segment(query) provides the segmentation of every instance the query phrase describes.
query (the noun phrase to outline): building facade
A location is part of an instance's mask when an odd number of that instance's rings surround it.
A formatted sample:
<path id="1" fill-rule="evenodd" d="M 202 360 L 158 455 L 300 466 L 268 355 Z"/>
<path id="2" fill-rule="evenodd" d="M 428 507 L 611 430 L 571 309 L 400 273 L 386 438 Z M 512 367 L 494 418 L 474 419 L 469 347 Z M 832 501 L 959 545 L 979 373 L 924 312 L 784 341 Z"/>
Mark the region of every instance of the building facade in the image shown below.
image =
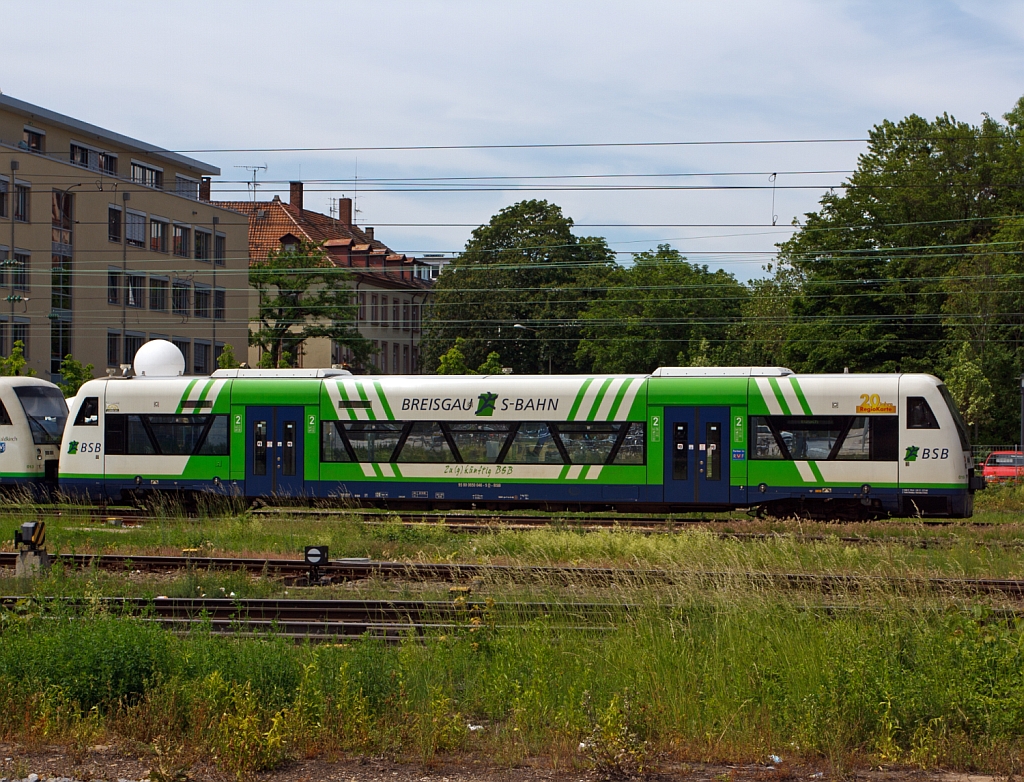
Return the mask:
<path id="1" fill-rule="evenodd" d="M 412 374 L 421 372 L 419 347 L 421 335 L 422 313 L 431 291 L 433 266 L 423 260 L 395 253 L 374 238 L 374 229 L 352 224 L 352 199 L 340 198 L 337 218 L 303 208 L 303 183 L 291 182 L 288 203 L 275 196 L 272 201 L 219 202 L 221 206 L 247 215 L 249 219 L 249 253 L 253 264 L 266 258 L 268 254 L 301 240 L 321 245 L 333 263 L 351 272 L 354 301 L 357 305 L 357 323 L 360 334 L 371 342 L 373 349 L 372 365 L 352 369 L 389 374 Z M 306 341 L 298 360 L 298 366 L 321 367 L 349 363 L 353 358 L 346 349 L 326 339 L 311 339 Z M 251 347 L 249 355 L 250 365 L 257 366 L 261 357 L 259 348 Z M 258 315 L 254 308 L 251 319 Z M 253 307 L 258 306 L 254 296 Z"/>
<path id="2" fill-rule="evenodd" d="M 14 341 L 23 341 L 29 366 L 42 378 L 58 379 L 61 360 L 68 354 L 98 371 L 131 363 L 136 350 L 147 340 L 161 338 L 173 341 L 185 355 L 187 373 L 204 374 L 214 370 L 217 355 L 227 343 L 244 358 L 248 334 L 248 221 L 244 216 L 209 202 L 209 177 L 221 173 L 214 166 L 0 94 L 0 355 L 9 355 Z"/>

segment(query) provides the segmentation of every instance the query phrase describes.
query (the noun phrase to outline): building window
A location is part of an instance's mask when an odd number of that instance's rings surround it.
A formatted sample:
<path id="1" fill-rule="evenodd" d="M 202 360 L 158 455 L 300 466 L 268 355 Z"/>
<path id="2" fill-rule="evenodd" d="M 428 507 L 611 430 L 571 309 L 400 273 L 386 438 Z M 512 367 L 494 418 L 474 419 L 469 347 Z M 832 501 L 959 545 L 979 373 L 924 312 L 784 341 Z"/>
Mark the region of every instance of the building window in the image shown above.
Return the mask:
<path id="1" fill-rule="evenodd" d="M 14 194 L 14 206 L 13 204 L 14 220 L 22 222 L 29 222 L 29 198 L 30 188 L 26 185 L 15 184 Z"/>
<path id="2" fill-rule="evenodd" d="M 410 374 L 410 363 L 409 346 L 405 344 L 402 349 L 402 368 L 403 374 Z"/>
<path id="3" fill-rule="evenodd" d="M 214 347 L 214 351 L 213 360 L 214 367 L 219 367 L 219 361 L 225 347 L 225 343 L 217 342 Z"/>
<path id="4" fill-rule="evenodd" d="M 42 154 L 45 150 L 45 133 L 25 128 L 23 131 L 23 140 L 21 146 L 31 152 Z"/>
<path id="5" fill-rule="evenodd" d="M 183 338 L 176 338 L 172 337 L 171 341 L 180 351 L 184 359 L 185 374 L 187 374 L 190 365 L 191 343 L 189 339 Z"/>
<path id="6" fill-rule="evenodd" d="M 174 314 L 186 316 L 190 314 L 190 286 L 188 282 L 174 282 L 172 290 L 172 309 Z"/>
<path id="7" fill-rule="evenodd" d="M 382 295 L 381 299 L 380 326 L 385 329 L 388 324 L 388 297 Z"/>
<path id="8" fill-rule="evenodd" d="M 410 321 L 409 302 L 405 300 L 402 305 L 402 329 L 405 331 L 410 331 Z"/>
<path id="9" fill-rule="evenodd" d="M 108 206 L 108 240 L 112 242 L 121 243 L 122 239 L 121 216 L 121 212 L 120 208 L 112 206 Z"/>
<path id="10" fill-rule="evenodd" d="M 125 278 L 125 303 L 127 307 L 138 308 L 145 308 L 145 292 L 146 278 L 144 274 L 128 273 Z"/>
<path id="11" fill-rule="evenodd" d="M 59 190 L 54 190 L 52 194 L 51 214 L 52 232 L 52 242 L 65 245 L 72 245 L 72 194 Z"/>
<path id="12" fill-rule="evenodd" d="M 199 261 L 210 261 L 211 243 L 211 235 L 207 230 L 195 229 L 195 259 Z"/>
<path id="13" fill-rule="evenodd" d="M 70 147 L 70 161 L 79 166 L 111 175 L 116 177 L 117 171 L 117 156 L 106 152 L 99 151 L 77 144 L 72 143 Z"/>
<path id="14" fill-rule="evenodd" d="M 132 364 L 134 360 L 135 355 L 145 342 L 145 334 L 133 332 L 126 332 L 124 339 L 124 354 L 123 363 L 128 364 Z"/>
<path id="15" fill-rule="evenodd" d="M 190 246 L 189 248 L 190 230 L 187 226 L 173 225 L 173 251 L 176 256 L 189 258 Z"/>
<path id="16" fill-rule="evenodd" d="M 213 306 L 214 312 L 214 319 L 219 320 L 225 320 L 226 300 L 226 291 L 223 289 L 215 289 L 214 292 Z"/>
<path id="17" fill-rule="evenodd" d="M 150 287 L 149 308 L 155 311 L 166 311 L 168 307 L 168 280 L 151 277 L 149 283 Z"/>
<path id="18" fill-rule="evenodd" d="M 419 372 L 418 349 L 415 345 L 411 349 L 411 371 L 414 375 Z"/>
<path id="19" fill-rule="evenodd" d="M 71 310 L 72 306 L 72 258 L 67 255 L 55 253 L 52 255 L 51 278 L 51 308 Z"/>
<path id="20" fill-rule="evenodd" d="M 65 357 L 72 353 L 71 342 L 71 320 L 58 318 L 51 321 L 51 374 L 59 374 L 61 370 L 61 365 Z"/>
<path id="21" fill-rule="evenodd" d="M 386 374 L 388 373 L 389 355 L 389 343 L 383 340 L 381 343 L 380 364 L 382 373 Z"/>
<path id="22" fill-rule="evenodd" d="M 16 251 L 14 254 L 14 262 L 11 267 L 11 284 L 13 288 L 26 291 L 29 290 L 29 281 L 30 255 L 26 253 L 20 253 Z"/>
<path id="23" fill-rule="evenodd" d="M 8 267 L 7 261 L 9 257 L 9 253 L 8 249 L 4 248 L 0 250 L 0 286 L 6 285 L 6 270 Z M 0 350 L 3 346 L 3 340 L 0 338 Z"/>
<path id="24" fill-rule="evenodd" d="M 114 269 L 108 269 L 107 280 L 107 298 L 108 304 L 120 304 L 120 299 L 121 271 Z"/>
<path id="25" fill-rule="evenodd" d="M 179 175 L 175 176 L 175 192 L 179 195 L 194 200 L 198 200 L 199 196 L 199 182 L 200 181 Z"/>
<path id="26" fill-rule="evenodd" d="M 196 284 L 194 291 L 194 300 L 195 316 L 198 318 L 210 318 L 211 296 L 211 292 L 210 288 Z"/>
<path id="27" fill-rule="evenodd" d="M 378 298 L 377 294 L 371 294 L 370 318 L 371 324 L 375 325 L 378 321 Z"/>
<path id="28" fill-rule="evenodd" d="M 194 362 L 193 369 L 195 374 L 200 375 L 206 375 L 210 373 L 210 366 L 211 344 L 196 340 L 193 347 L 194 355 Z"/>
<path id="29" fill-rule="evenodd" d="M 158 252 L 167 253 L 167 245 L 168 223 L 157 219 L 151 219 L 150 224 L 150 250 L 154 252 Z"/>
<path id="30" fill-rule="evenodd" d="M 107 337 L 107 366 L 118 366 L 120 362 L 120 334 L 117 332 L 108 332 Z"/>
<path id="31" fill-rule="evenodd" d="M 414 302 L 411 304 L 412 326 L 413 333 L 420 333 L 421 304 Z"/>
<path id="32" fill-rule="evenodd" d="M 393 298 L 392 323 L 392 328 L 398 331 L 401 327 L 400 318 L 400 303 L 398 298 Z"/>
<path id="33" fill-rule="evenodd" d="M 13 325 L 12 332 L 12 338 L 14 343 L 20 342 L 22 344 L 23 356 L 29 358 L 29 324 L 22 320 L 16 320 Z"/>
<path id="34" fill-rule="evenodd" d="M 126 213 L 126 241 L 129 246 L 135 247 L 144 248 L 146 244 L 146 218 L 145 214 L 141 214 L 130 211 Z"/>
<path id="35" fill-rule="evenodd" d="M 399 347 L 398 343 L 394 343 L 392 347 L 392 374 L 399 374 Z"/>
<path id="36" fill-rule="evenodd" d="M 131 178 L 132 182 L 157 189 L 163 189 L 163 172 L 158 169 L 139 163 L 133 161 L 131 164 Z"/>
<path id="37" fill-rule="evenodd" d="M 358 320 L 362 321 L 366 321 L 366 293 L 361 291 L 358 295 Z"/>
<path id="38" fill-rule="evenodd" d="M 226 261 L 226 238 L 224 234 L 216 234 L 214 241 L 214 260 L 216 265 L 224 266 Z"/>
<path id="39" fill-rule="evenodd" d="M 8 198 L 9 184 L 7 180 L 0 178 L 0 218 L 8 218 Z"/>

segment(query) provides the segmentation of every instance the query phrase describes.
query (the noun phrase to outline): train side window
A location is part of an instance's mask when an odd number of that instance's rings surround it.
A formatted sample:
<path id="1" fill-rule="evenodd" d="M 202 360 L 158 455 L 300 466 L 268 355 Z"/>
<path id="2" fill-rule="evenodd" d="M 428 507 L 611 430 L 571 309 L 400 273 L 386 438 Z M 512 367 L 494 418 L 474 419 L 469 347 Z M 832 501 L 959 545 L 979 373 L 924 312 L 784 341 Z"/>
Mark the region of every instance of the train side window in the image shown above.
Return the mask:
<path id="1" fill-rule="evenodd" d="M 939 425 L 926 399 L 922 397 L 907 397 L 907 429 L 940 429 Z"/>
<path id="2" fill-rule="evenodd" d="M 99 413 L 98 397 L 86 397 L 83 402 L 76 417 L 75 426 L 98 426 L 99 422 L 98 411 Z"/>
<path id="3" fill-rule="evenodd" d="M 612 454 L 612 464 L 644 465 L 645 461 L 645 424 L 641 422 L 632 422 L 625 426 L 625 431 L 621 433 L 618 449 Z"/>
<path id="4" fill-rule="evenodd" d="M 457 459 L 440 424 L 436 422 L 414 422 L 411 427 L 404 441 L 395 461 L 405 463 L 455 463 Z"/>
<path id="5" fill-rule="evenodd" d="M 353 450 L 357 461 L 365 463 L 370 462 L 388 462 L 398 444 L 404 428 L 404 424 L 378 421 L 357 421 L 343 424 L 347 438 Z"/>
<path id="6" fill-rule="evenodd" d="M 125 444 L 126 442 L 126 453 L 134 455 L 155 455 L 157 451 L 149 432 L 140 415 L 127 415 Z"/>
<path id="7" fill-rule="evenodd" d="M 125 415 L 108 413 L 105 418 L 105 447 L 107 455 L 121 455 L 125 454 Z"/>
<path id="8" fill-rule="evenodd" d="M 283 446 L 281 452 L 283 466 L 282 471 L 284 476 L 296 476 L 296 437 L 297 427 L 295 421 L 287 420 L 283 422 Z"/>
<path id="9" fill-rule="evenodd" d="M 12 421 L 8 412 L 5 406 L 0 401 L 0 425 L 12 425 Z"/>
<path id="10" fill-rule="evenodd" d="M 321 461 L 326 463 L 353 462 L 358 461 L 348 441 L 340 421 L 321 421 Z"/>
<path id="11" fill-rule="evenodd" d="M 456 447 L 461 461 L 468 463 L 496 463 L 505 445 L 512 427 L 510 423 L 496 422 L 453 422 L 445 425 Z"/>
<path id="12" fill-rule="evenodd" d="M 214 415 L 196 452 L 199 455 L 225 456 L 229 454 L 230 439 L 228 433 L 228 415 Z"/>
<path id="13" fill-rule="evenodd" d="M 503 461 L 507 464 L 561 464 L 565 463 L 559 447 L 560 443 L 556 444 L 553 434 L 547 423 L 537 422 L 522 422 L 518 428 Z"/>
<path id="14" fill-rule="evenodd" d="M 673 427 L 672 472 L 672 480 L 688 480 L 689 447 L 688 426 L 687 422 L 676 422 Z"/>
<path id="15" fill-rule="evenodd" d="M 258 476 L 265 476 L 267 473 L 268 443 L 267 439 L 268 433 L 268 422 L 265 420 L 255 420 L 253 424 L 253 475 Z"/>
<path id="16" fill-rule="evenodd" d="M 605 464 L 610 456 L 617 441 L 622 424 L 595 422 L 584 423 L 560 423 L 557 427 L 560 438 L 573 464 Z"/>

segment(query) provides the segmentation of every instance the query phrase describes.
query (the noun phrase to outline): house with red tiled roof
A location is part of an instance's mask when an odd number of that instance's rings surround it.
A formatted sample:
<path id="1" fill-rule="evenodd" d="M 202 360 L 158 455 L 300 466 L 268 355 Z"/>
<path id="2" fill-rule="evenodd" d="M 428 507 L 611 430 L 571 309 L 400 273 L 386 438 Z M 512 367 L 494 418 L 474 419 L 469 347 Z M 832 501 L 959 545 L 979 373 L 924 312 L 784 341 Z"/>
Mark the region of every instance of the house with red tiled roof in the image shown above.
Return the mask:
<path id="1" fill-rule="evenodd" d="M 322 245 L 331 261 L 351 272 L 353 293 L 358 306 L 358 330 L 374 346 L 374 366 L 367 369 L 389 374 L 420 373 L 419 350 L 423 307 L 430 297 L 433 268 L 429 262 L 394 252 L 374 238 L 374 228 L 355 226 L 352 221 L 352 199 L 340 198 L 337 218 L 303 208 L 303 183 L 291 182 L 288 203 L 276 196 L 270 201 L 216 202 L 220 206 L 248 215 L 250 263 L 258 263 L 271 252 L 305 240 Z M 299 358 L 299 366 L 316 367 L 347 363 L 352 357 L 346 349 L 326 339 L 308 339 Z M 259 348 L 250 348 L 249 363 L 254 366 L 260 361 Z"/>

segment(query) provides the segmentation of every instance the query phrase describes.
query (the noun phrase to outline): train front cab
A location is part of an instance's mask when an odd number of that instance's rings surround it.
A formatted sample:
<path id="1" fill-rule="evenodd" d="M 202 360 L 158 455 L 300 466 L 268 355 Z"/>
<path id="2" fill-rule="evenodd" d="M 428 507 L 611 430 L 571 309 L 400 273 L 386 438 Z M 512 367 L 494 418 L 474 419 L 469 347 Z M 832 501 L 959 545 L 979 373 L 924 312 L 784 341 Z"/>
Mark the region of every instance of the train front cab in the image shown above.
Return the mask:
<path id="1" fill-rule="evenodd" d="M 966 518 L 973 514 L 973 492 L 984 485 L 974 473 L 973 461 L 966 427 L 946 386 L 933 376 L 921 374 L 900 375 L 899 395 L 900 399 L 899 496 L 898 515 L 908 517 L 923 516 Z"/>

